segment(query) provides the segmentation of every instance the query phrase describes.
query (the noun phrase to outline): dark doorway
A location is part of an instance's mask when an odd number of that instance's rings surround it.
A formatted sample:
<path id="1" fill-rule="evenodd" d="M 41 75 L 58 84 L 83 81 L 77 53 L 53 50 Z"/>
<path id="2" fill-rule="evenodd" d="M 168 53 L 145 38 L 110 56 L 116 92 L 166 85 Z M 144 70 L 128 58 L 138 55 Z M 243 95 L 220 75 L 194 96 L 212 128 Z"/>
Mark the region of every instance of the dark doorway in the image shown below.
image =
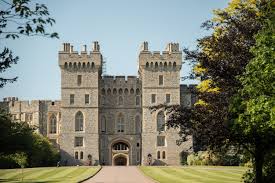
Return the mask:
<path id="1" fill-rule="evenodd" d="M 127 158 L 123 156 L 119 156 L 115 158 L 114 161 L 115 166 L 126 166 L 127 164 Z"/>

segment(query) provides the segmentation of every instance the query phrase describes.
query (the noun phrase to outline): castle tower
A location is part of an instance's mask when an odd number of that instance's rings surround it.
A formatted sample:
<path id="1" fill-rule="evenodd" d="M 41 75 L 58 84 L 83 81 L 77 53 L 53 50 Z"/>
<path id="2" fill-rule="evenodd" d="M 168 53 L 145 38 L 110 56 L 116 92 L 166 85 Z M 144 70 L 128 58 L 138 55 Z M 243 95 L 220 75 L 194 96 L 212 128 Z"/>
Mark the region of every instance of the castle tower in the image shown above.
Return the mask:
<path id="1" fill-rule="evenodd" d="M 88 162 L 94 165 L 98 163 L 99 159 L 98 144 L 98 137 L 99 100 L 98 96 L 99 90 L 99 84 L 102 68 L 102 56 L 100 52 L 100 47 L 98 42 L 93 42 L 92 51 L 88 54 L 86 46 L 83 46 L 81 53 L 74 51 L 73 46 L 68 43 L 64 43 L 62 48 L 59 52 L 59 64 L 61 71 L 61 114 L 60 137 L 60 146 L 62 159 L 67 165 L 79 164 L 83 164 L 84 162 Z"/>
<path id="2" fill-rule="evenodd" d="M 142 155 L 142 165 L 154 164 L 159 165 L 170 164 L 175 165 L 180 163 L 180 153 L 189 147 L 187 143 L 180 146 L 176 146 L 176 142 L 179 138 L 177 131 L 173 129 L 167 130 L 164 126 L 165 121 L 168 117 L 165 110 L 160 109 L 154 112 L 149 107 L 154 106 L 161 104 L 174 105 L 180 104 L 180 72 L 182 65 L 182 53 L 179 49 L 179 43 L 169 43 L 164 51 L 161 53 L 157 51 L 151 52 L 148 47 L 148 43 L 144 42 L 141 47 L 139 58 L 139 76 L 142 81 Z"/>

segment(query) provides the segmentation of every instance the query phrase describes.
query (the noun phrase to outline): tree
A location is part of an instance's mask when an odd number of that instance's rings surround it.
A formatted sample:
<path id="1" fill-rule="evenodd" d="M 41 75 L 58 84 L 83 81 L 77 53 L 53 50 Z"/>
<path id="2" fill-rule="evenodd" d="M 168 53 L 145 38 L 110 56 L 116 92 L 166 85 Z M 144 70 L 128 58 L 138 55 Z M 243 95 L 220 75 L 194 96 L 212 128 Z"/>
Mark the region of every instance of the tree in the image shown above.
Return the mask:
<path id="1" fill-rule="evenodd" d="M 247 65 L 244 73 L 240 78 L 242 87 L 235 96 L 231 108 L 233 121 L 232 129 L 237 134 L 242 134 L 247 140 L 247 144 L 250 144 L 250 148 L 254 152 L 252 153 L 255 162 L 254 166 L 256 182 L 263 182 L 263 172 L 264 160 L 268 154 L 275 150 L 275 92 L 274 94 L 275 83 L 275 12 L 272 6 L 264 6 L 262 13 L 264 25 L 263 29 L 255 36 L 256 40 L 256 45 L 251 50 L 254 56 L 254 57 Z M 274 161 L 274 159 L 270 161 Z"/>
<path id="2" fill-rule="evenodd" d="M 255 152 L 252 141 L 253 135 L 248 136 L 241 131 L 235 131 L 233 127 L 235 126 L 235 119 L 230 109 L 233 98 L 243 86 L 242 81 L 238 78 L 246 72 L 246 65 L 256 56 L 249 50 L 256 45 L 255 35 L 263 28 L 265 16 L 263 12 L 265 7 L 271 3 L 266 1 L 244 0 L 232 0 L 227 8 L 215 11 L 215 17 L 211 20 L 205 22 L 202 26 L 208 30 L 213 30 L 210 35 L 198 40 L 198 49 L 192 51 L 185 49 L 186 59 L 195 66 L 189 78 L 200 78 L 201 82 L 194 93 L 197 95 L 197 101 L 194 106 L 190 107 L 178 106 L 165 106 L 170 115 L 166 125 L 171 128 L 180 128 L 179 134 L 181 138 L 178 143 L 186 140 L 189 135 L 202 139 L 205 146 L 215 151 L 219 151 L 223 148 L 229 147 L 233 145 L 240 150 L 245 149 L 253 156 Z M 259 106 L 259 109 L 264 106 Z"/>
<path id="3" fill-rule="evenodd" d="M 47 7 L 43 4 L 33 3 L 29 0 L 11 0 L 13 1 L 5 0 L 0 0 L 1 9 L 0 10 L 0 40 L 9 39 L 17 39 L 21 36 L 42 36 L 52 38 L 58 38 L 58 34 L 55 32 L 49 34 L 46 30 L 48 26 L 52 26 L 56 21 L 48 15 L 50 15 Z M 0 73 L 4 72 L 14 64 L 18 63 L 19 57 L 14 55 L 10 48 L 4 47 L 3 51 L 0 54 Z M 17 77 L 12 78 L 8 78 L 0 77 L 0 88 L 2 88 L 5 84 L 13 82 L 17 80 Z"/>
<path id="4" fill-rule="evenodd" d="M 2 111 L 0 114 L 0 146 L 6 148 L 1 148 L 0 153 L 0 168 L 13 168 L 24 165 L 24 168 L 27 164 L 29 167 L 44 166 L 54 166 L 59 159 L 59 154 L 58 150 L 54 148 L 47 138 L 34 132 L 35 129 L 29 126 L 28 123 L 22 122 L 18 122 L 12 121 L 9 115 Z"/>

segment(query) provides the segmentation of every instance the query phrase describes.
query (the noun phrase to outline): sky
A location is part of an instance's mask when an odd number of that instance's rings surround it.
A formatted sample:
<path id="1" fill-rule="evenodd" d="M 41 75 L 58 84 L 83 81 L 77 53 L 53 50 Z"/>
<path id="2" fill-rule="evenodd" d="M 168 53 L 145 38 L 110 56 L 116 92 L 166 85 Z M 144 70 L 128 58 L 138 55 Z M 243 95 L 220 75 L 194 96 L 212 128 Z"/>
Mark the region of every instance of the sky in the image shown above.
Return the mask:
<path id="1" fill-rule="evenodd" d="M 1 40 L 0 45 L 1 51 L 5 45 L 14 51 L 12 52 L 20 58 L 18 64 L 14 65 L 4 73 L 0 73 L 2 77 L 13 77 L 18 76 L 17 82 L 5 85 L 5 87 L 0 89 L 0 100 L 4 97 L 13 96 L 17 97 L 21 100 L 33 100 L 37 99 L 60 100 L 61 96 L 61 76 L 58 64 L 58 53 L 63 42 L 68 42 L 74 45 L 74 50 L 80 51 L 82 45 L 86 44 L 89 52 L 93 41 L 99 41 L 101 52 L 106 61 L 106 74 L 111 75 L 137 75 L 139 48 L 142 42 L 148 41 L 150 51 L 163 51 L 167 43 L 171 42 L 175 42 L 179 43 L 181 48 L 187 48 L 192 49 L 196 48 L 196 40 L 210 33 L 200 28 L 201 24 L 205 21 L 212 18 L 214 9 L 227 7 L 229 0 L 119 0 L 54 0 L 42 1 L 37 1 L 46 4 L 52 17 L 56 20 L 56 24 L 48 30 L 59 33 L 60 39 L 51 39 L 40 37 L 22 37 L 16 40 Z M 181 76 L 188 75 L 191 68 L 186 62 L 182 67 Z M 183 84 L 188 84 L 197 83 L 197 81 L 191 80 L 180 81 Z"/>

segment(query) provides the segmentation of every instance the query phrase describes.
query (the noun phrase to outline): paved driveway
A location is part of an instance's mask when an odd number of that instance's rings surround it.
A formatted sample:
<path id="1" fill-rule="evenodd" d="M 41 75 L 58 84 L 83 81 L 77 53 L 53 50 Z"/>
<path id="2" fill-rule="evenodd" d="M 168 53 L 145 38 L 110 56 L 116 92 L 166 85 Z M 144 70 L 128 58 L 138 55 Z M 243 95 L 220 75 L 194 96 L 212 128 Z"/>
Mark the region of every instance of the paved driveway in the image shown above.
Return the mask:
<path id="1" fill-rule="evenodd" d="M 138 168 L 139 167 L 131 166 L 104 166 L 95 176 L 84 182 L 87 183 L 153 183 L 155 182 L 151 180 L 143 175 Z"/>

